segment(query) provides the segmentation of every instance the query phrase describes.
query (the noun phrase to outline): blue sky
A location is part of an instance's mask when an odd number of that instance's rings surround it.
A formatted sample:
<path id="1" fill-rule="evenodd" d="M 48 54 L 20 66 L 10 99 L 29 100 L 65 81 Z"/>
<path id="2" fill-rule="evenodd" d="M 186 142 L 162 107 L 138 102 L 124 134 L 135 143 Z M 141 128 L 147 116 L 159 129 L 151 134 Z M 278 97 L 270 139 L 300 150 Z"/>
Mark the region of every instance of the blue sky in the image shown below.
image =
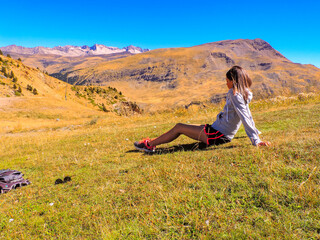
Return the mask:
<path id="1" fill-rule="evenodd" d="M 0 47 L 13 44 L 28 47 L 43 46 L 50 47 L 68 45 L 87 45 L 91 46 L 96 43 L 123 48 L 129 45 L 133 45 L 151 49 L 174 47 L 187 47 L 215 41 L 234 39 L 251 39 L 260 38 L 268 42 L 276 49 L 293 62 L 310 63 L 320 67 L 320 16 L 320 0 L 310 0 L 298 1 L 294 0 L 246 1 L 201 0 L 195 1 L 156 0 L 152 1 L 139 0 L 133 1 L 110 1 L 94 0 L 88 1 L 60 0 L 50 1 L 26 0 L 10 1 L 1 1 Z"/>

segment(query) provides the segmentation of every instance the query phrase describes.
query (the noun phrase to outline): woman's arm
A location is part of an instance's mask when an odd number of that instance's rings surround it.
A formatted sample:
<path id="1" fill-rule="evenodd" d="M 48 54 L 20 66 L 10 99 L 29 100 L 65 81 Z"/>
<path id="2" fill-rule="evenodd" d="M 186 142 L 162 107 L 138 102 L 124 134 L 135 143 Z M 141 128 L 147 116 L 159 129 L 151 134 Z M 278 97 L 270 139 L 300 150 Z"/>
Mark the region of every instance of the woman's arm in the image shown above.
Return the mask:
<path id="1" fill-rule="evenodd" d="M 259 137 L 259 133 L 255 126 L 251 113 L 242 96 L 239 94 L 233 95 L 232 92 L 229 96 L 235 110 L 241 121 L 244 126 L 247 135 L 251 141 L 253 145 L 257 146 L 261 146 L 265 143 L 261 141 Z"/>

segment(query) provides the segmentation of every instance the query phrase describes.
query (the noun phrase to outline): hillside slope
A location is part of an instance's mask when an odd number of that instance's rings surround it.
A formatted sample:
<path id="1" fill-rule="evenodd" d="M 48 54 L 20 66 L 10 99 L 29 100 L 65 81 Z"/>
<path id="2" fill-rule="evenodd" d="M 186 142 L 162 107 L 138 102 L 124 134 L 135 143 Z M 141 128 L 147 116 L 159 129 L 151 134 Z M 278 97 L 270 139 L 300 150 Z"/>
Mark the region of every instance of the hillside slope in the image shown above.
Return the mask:
<path id="1" fill-rule="evenodd" d="M 38 69 L 27 66 L 20 61 L 1 55 L 0 56 L 0 107 L 6 111 L 10 104 L 18 102 L 25 103 L 19 107 L 31 110 L 36 108 L 38 113 L 48 108 L 62 108 L 72 112 L 91 111 L 102 110 L 106 112 L 115 111 L 122 115 L 124 110 L 132 110 L 139 111 L 134 104 L 127 102 L 123 94 L 114 88 L 108 87 L 76 87 L 50 76 Z"/>
<path id="2" fill-rule="evenodd" d="M 25 65 L 21 61 L 15 60 L 9 57 L 0 56 L 0 85 L 1 83 L 0 96 L 2 97 L 25 96 L 25 97 L 36 96 L 44 96 L 56 98 L 58 99 L 63 97 L 66 86 L 70 87 L 61 81 L 50 76 L 42 72 L 38 69 L 35 69 Z"/>
<path id="3" fill-rule="evenodd" d="M 125 58 L 102 63 L 96 66 L 65 73 L 60 78 L 73 84 L 86 85 L 111 85 L 120 89 L 129 97 L 142 105 L 146 104 L 153 105 L 157 108 L 161 106 L 168 106 L 185 105 L 193 101 L 198 101 L 214 100 L 226 92 L 225 79 L 225 73 L 232 65 L 240 65 L 248 71 L 254 83 L 252 88 L 256 97 L 260 98 L 272 96 L 303 92 L 315 91 L 319 89 L 320 77 L 320 70 L 312 65 L 304 65 L 292 62 L 270 46 L 271 45 L 261 39 L 249 40 L 244 39 L 215 42 L 187 48 L 159 49 Z"/>

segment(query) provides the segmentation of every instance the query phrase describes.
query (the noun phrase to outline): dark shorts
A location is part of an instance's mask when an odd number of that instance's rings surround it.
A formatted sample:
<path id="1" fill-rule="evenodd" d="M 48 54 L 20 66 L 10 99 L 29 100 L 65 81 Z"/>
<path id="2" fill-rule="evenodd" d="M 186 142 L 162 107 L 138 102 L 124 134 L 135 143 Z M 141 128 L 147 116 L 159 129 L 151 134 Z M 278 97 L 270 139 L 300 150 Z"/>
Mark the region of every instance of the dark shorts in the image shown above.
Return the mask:
<path id="1" fill-rule="evenodd" d="M 218 145 L 230 142 L 230 139 L 229 139 L 222 134 L 222 133 L 215 129 L 210 126 L 212 125 L 206 124 L 204 127 L 204 131 L 207 136 L 208 136 L 207 145 L 209 146 L 214 145 Z"/>

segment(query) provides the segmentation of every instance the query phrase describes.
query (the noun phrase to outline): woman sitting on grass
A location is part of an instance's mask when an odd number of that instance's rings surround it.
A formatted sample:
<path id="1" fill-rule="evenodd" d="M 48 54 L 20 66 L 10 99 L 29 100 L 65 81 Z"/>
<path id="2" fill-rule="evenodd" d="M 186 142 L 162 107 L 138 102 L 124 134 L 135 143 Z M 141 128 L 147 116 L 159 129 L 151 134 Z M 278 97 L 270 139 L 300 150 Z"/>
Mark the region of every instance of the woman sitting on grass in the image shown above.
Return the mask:
<path id="1" fill-rule="evenodd" d="M 171 142 L 183 134 L 195 140 L 197 140 L 207 144 L 207 146 L 224 144 L 231 141 L 242 123 L 249 138 L 254 146 L 269 146 L 271 143 L 261 141 L 259 137 L 260 132 L 256 128 L 248 105 L 252 99 L 252 94 L 248 88 L 252 85 L 252 81 L 244 69 L 238 66 L 233 66 L 226 74 L 226 84 L 229 90 L 227 94 L 226 101 L 223 111 L 218 114 L 215 122 L 211 125 L 208 124 L 199 126 L 195 125 L 190 125 L 179 123 L 165 134 L 153 139 L 146 138 L 139 142 L 134 143 L 135 148 L 147 152 L 154 152 L 157 145 Z"/>

